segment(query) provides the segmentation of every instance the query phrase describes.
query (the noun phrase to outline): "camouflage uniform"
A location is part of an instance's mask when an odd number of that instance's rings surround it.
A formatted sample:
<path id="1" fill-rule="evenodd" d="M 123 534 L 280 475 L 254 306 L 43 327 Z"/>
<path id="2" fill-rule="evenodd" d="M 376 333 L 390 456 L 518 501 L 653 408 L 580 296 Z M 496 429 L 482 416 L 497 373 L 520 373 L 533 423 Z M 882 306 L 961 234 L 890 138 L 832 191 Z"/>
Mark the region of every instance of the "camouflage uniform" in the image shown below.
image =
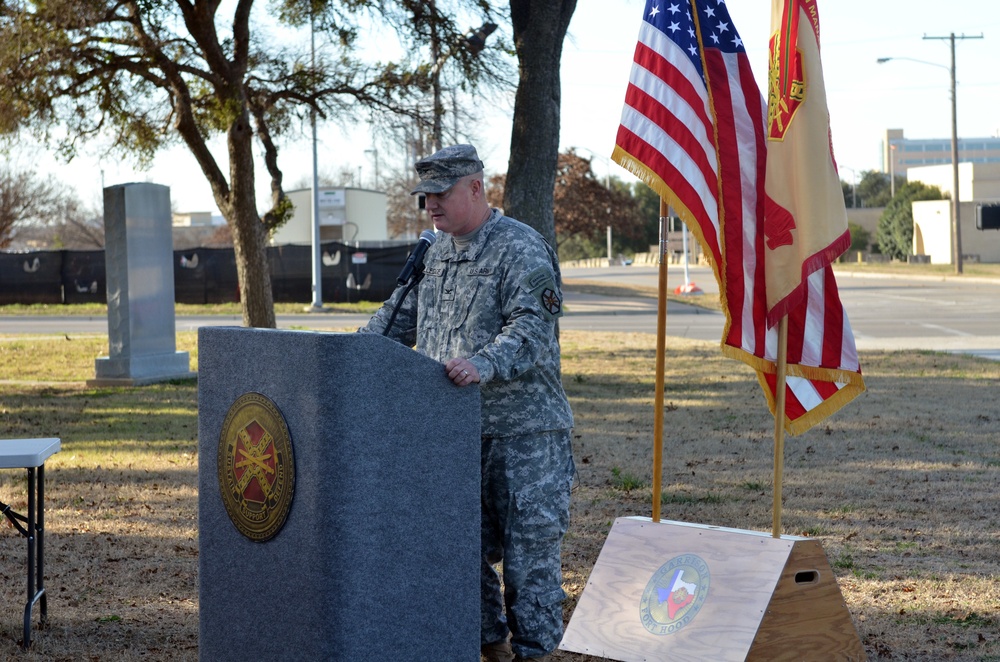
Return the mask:
<path id="1" fill-rule="evenodd" d="M 460 251 L 446 233 L 426 253 L 424 279 L 401 307 L 389 336 L 442 363 L 454 357 L 468 357 L 480 374 L 482 413 L 482 644 L 503 640 L 511 631 L 513 651 L 523 657 L 538 657 L 554 650 L 562 637 L 561 541 L 567 529 L 570 485 L 574 471 L 570 434 L 572 413 L 562 387 L 559 348 L 554 331 L 556 318 L 563 314 L 558 265 L 553 251 L 536 231 L 494 209 L 471 243 Z M 403 288 L 398 289 L 362 331 L 382 333 Z M 503 560 L 504 598 L 492 565 Z"/>

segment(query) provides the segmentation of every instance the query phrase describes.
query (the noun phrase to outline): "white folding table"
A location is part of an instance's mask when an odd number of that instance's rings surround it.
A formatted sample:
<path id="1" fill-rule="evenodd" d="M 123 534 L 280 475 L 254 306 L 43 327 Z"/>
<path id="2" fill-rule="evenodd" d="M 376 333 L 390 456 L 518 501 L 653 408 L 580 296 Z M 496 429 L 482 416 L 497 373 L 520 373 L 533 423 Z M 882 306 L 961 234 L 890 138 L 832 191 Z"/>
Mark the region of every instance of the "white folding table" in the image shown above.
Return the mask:
<path id="1" fill-rule="evenodd" d="M 27 487 L 28 499 L 26 516 L 14 512 L 9 505 L 0 501 L 0 511 L 27 540 L 27 599 L 24 610 L 24 631 L 23 648 L 27 649 L 30 645 L 32 611 L 37 602 L 40 607 L 40 627 L 44 627 L 47 617 L 47 608 L 44 582 L 44 461 L 62 448 L 60 438 L 31 438 L 27 439 L 0 439 L 0 469 L 27 468 Z"/>

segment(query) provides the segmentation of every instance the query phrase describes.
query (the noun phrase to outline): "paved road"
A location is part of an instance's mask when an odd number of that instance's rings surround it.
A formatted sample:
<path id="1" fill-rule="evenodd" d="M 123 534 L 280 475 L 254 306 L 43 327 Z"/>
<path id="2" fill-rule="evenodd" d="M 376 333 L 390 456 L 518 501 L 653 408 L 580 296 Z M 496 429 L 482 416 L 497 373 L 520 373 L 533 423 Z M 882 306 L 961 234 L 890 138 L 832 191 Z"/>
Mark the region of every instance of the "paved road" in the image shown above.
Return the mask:
<path id="1" fill-rule="evenodd" d="M 841 295 L 859 349 L 920 349 L 968 353 L 1000 360 L 1000 280 L 965 277 L 908 277 L 842 272 L 837 277 Z M 688 306 L 667 305 L 667 335 L 716 340 L 721 338 L 723 315 L 712 313 L 692 314 Z M 648 267 L 616 267 L 608 269 L 566 269 L 565 278 L 656 287 L 658 280 L 657 269 Z M 710 269 L 706 267 L 691 267 L 688 279 L 706 292 L 717 292 L 718 288 Z M 655 332 L 655 302 L 650 307 L 654 318 L 652 322 L 633 314 L 627 327 L 634 330 Z M 668 287 L 672 290 L 684 282 L 683 269 L 671 264 L 668 273 Z M 571 296 L 567 296 L 568 308 L 573 309 Z M 583 328 L 601 329 L 600 325 Z"/>
<path id="2" fill-rule="evenodd" d="M 1000 280 L 943 277 L 931 279 L 889 277 L 867 274 L 862 277 L 844 273 L 837 275 L 842 298 L 860 349 L 922 349 L 968 353 L 1000 360 Z M 613 298 L 567 292 L 563 329 L 579 330 L 656 332 L 656 302 L 653 298 Z M 0 333 L 108 333 L 105 317 L 7 317 L 0 317 Z M 724 321 L 722 314 L 672 302 L 667 309 L 667 335 L 719 342 Z M 655 288 L 658 281 L 657 268 L 632 266 L 595 269 L 566 269 L 563 277 L 615 284 L 638 284 Z M 287 329 L 350 330 L 364 323 L 366 315 L 304 314 L 278 316 L 278 327 Z M 177 331 L 194 330 L 203 325 L 241 325 L 239 316 L 178 316 Z M 718 292 L 714 277 L 708 267 L 690 267 L 689 279 L 707 293 Z M 680 265 L 669 265 L 668 286 L 671 290 L 684 283 L 684 272 Z"/>

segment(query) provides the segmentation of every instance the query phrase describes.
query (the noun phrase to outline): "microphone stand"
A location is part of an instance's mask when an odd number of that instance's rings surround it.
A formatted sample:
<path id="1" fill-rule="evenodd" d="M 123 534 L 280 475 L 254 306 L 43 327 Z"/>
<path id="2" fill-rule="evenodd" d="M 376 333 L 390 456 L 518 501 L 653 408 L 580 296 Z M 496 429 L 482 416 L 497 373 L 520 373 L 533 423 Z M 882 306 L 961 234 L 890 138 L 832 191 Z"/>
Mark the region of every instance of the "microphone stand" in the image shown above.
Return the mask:
<path id="1" fill-rule="evenodd" d="M 419 268 L 414 270 L 413 276 L 407 284 L 402 294 L 394 307 L 390 317 L 383 332 L 382 336 L 388 336 L 403 302 L 410 292 L 422 279 L 424 275 L 424 269 L 422 263 Z"/>

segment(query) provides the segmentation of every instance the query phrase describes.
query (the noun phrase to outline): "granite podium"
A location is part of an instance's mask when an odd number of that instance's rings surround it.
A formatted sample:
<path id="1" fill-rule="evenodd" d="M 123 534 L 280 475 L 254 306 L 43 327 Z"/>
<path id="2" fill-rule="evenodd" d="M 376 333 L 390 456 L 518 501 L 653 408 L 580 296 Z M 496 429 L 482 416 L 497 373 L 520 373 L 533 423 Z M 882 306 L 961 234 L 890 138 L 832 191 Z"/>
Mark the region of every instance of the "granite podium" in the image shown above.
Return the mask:
<path id="1" fill-rule="evenodd" d="M 340 334 L 229 327 L 202 327 L 199 331 L 199 531 L 200 661 L 278 660 L 471 662 L 479 659 L 480 597 L 480 408 L 478 387 L 457 388 L 446 377 L 442 365 L 377 334 Z M 283 500 L 288 505 L 275 526 L 257 523 Z"/>

